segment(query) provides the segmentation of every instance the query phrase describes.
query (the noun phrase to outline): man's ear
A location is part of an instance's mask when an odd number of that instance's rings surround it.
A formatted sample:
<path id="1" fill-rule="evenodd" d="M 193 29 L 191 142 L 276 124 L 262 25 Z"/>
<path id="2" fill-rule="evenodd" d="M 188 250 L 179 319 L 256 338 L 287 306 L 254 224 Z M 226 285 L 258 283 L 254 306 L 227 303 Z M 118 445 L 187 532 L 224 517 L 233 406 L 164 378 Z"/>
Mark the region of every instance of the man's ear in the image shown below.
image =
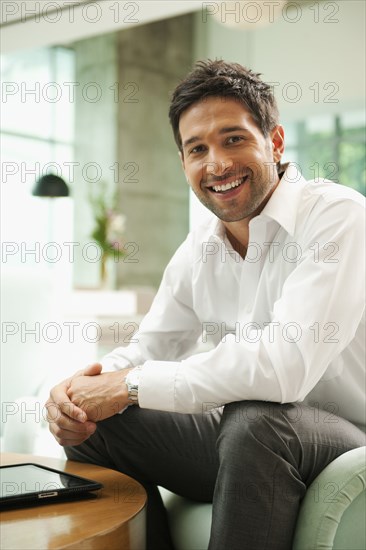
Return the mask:
<path id="1" fill-rule="evenodd" d="M 178 151 L 178 154 L 182 164 L 183 170 L 185 169 L 184 163 L 184 159 L 183 154 L 181 151 Z"/>
<path id="2" fill-rule="evenodd" d="M 183 153 L 180 151 L 178 151 L 179 158 L 180 158 L 183 170 L 184 171 L 187 182 L 189 185 L 189 181 L 187 176 L 185 172 L 185 166 Z"/>
<path id="3" fill-rule="evenodd" d="M 271 138 L 273 150 L 273 159 L 277 164 L 281 159 L 285 148 L 284 135 L 284 130 L 282 126 L 278 125 L 272 130 L 271 134 Z"/>

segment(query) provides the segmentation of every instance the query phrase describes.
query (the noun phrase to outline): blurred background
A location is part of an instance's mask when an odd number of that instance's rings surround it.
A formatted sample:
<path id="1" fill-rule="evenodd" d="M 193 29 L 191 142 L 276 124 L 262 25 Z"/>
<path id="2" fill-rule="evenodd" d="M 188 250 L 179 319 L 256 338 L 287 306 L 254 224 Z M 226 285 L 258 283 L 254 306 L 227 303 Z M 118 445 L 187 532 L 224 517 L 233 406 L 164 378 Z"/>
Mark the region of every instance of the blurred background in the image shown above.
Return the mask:
<path id="1" fill-rule="evenodd" d="M 166 264 L 189 230 L 206 214 L 188 190 L 167 117 L 170 93 L 197 59 L 216 58 L 239 62 L 262 74 L 263 79 L 273 85 L 286 135 L 285 161 L 295 161 L 306 178 L 326 177 L 365 193 L 365 1 L 325 1 L 210 2 L 184 1 L 11 1 L 2 0 L 1 7 L 1 123 L 2 179 L 1 183 L 2 425 L 5 429 L 12 419 L 32 415 L 42 424 L 42 402 L 51 384 L 93 361 L 115 346 L 129 344 L 152 300 Z M 60 190 L 39 190 L 41 177 L 50 174 L 63 178 Z M 48 441 L 40 451 L 48 453 Z"/>

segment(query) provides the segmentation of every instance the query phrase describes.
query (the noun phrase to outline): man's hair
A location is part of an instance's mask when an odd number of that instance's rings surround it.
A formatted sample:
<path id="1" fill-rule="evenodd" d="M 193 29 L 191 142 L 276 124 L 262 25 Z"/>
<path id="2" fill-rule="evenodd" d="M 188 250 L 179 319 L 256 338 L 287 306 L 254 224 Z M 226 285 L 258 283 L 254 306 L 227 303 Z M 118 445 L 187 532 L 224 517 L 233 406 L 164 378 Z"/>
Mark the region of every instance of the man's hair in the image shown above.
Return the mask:
<path id="1" fill-rule="evenodd" d="M 199 61 L 194 65 L 193 69 L 176 88 L 173 93 L 169 113 L 170 122 L 172 126 L 174 137 L 180 151 L 182 151 L 182 144 L 179 129 L 179 121 L 183 112 L 193 104 L 208 97 L 216 97 L 236 99 L 242 103 L 244 107 L 248 109 L 263 135 L 267 137 L 269 133 L 279 122 L 279 115 L 277 106 L 271 86 L 260 79 L 260 73 L 255 73 L 239 64 L 226 62 L 222 60 Z"/>

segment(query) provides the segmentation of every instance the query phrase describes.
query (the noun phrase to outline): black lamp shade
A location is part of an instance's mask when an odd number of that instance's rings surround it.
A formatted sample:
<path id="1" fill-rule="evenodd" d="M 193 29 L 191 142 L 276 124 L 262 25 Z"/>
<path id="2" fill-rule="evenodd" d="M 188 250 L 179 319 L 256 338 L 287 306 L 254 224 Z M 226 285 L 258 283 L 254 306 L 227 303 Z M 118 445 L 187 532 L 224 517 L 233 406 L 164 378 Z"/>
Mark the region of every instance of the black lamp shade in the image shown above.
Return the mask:
<path id="1" fill-rule="evenodd" d="M 56 175 L 52 174 L 46 174 L 37 181 L 32 193 L 34 196 L 45 197 L 64 197 L 69 196 L 69 189 L 67 185 L 64 180 L 60 177 Z"/>

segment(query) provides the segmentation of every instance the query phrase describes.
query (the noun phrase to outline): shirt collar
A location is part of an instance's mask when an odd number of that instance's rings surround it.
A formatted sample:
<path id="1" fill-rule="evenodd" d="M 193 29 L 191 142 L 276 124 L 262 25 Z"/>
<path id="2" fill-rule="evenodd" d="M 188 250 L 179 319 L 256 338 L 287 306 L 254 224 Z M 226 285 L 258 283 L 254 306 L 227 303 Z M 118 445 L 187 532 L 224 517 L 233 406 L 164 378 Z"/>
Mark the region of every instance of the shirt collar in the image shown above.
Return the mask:
<path id="1" fill-rule="evenodd" d="M 286 167 L 285 171 L 279 183 L 270 198 L 268 202 L 258 217 L 265 216 L 274 220 L 286 230 L 290 235 L 294 235 L 296 227 L 297 216 L 304 186 L 306 185 L 306 181 L 301 174 L 296 164 L 289 163 Z"/>

